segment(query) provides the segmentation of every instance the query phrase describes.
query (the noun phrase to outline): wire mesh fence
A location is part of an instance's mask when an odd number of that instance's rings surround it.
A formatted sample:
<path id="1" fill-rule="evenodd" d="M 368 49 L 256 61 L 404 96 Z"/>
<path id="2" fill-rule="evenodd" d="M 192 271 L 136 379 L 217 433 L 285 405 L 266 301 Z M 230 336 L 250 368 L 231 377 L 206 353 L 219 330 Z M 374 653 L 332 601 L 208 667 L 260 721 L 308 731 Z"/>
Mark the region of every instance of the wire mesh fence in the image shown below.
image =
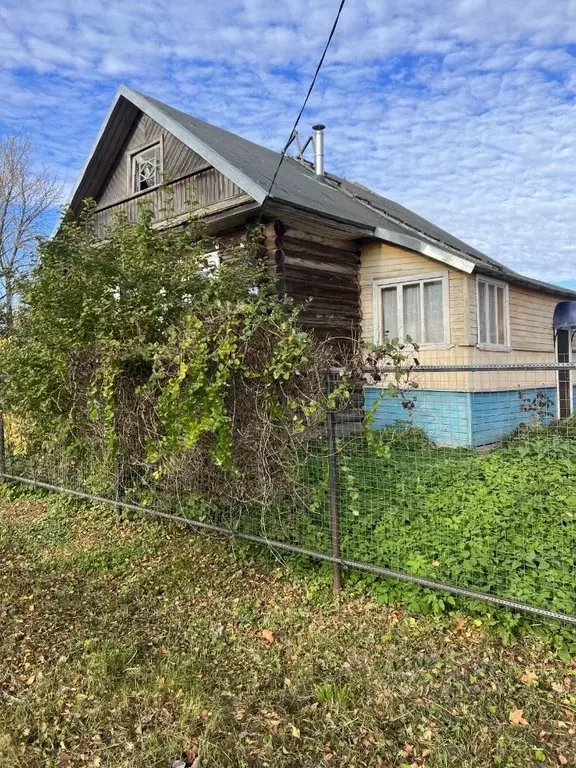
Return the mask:
<path id="1" fill-rule="evenodd" d="M 576 622 L 576 425 L 573 363 L 519 363 L 511 365 L 418 366 L 400 391 L 392 395 L 384 385 L 370 386 L 329 414 L 324 422 L 303 436 L 276 480 L 276 493 L 265 500 L 258 493 L 239 504 L 214 503 L 201 482 L 202 473 L 178 466 L 171 472 L 158 473 L 139 456 L 107 456 L 95 449 L 72 457 L 64 448 L 46 453 L 31 451 L 19 438 L 17 424 L 4 414 L 5 438 L 0 435 L 1 472 L 7 477 L 108 501 L 117 507 L 174 517 L 205 528 L 333 562 L 335 586 L 339 587 L 340 567 L 344 565 Z"/>

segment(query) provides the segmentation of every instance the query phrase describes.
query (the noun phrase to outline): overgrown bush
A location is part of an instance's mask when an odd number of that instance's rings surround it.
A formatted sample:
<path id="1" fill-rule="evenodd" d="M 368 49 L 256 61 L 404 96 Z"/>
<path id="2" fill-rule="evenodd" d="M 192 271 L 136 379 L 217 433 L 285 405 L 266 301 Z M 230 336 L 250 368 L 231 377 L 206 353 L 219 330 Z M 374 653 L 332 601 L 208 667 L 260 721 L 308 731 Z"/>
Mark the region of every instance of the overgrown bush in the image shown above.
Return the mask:
<path id="1" fill-rule="evenodd" d="M 576 593 L 573 576 L 576 566 L 576 474 L 574 470 L 574 445 L 550 432 L 547 439 L 538 436 L 513 443 L 506 448 L 482 455 L 467 449 L 432 449 L 423 442 L 406 447 L 393 444 L 387 456 L 373 453 L 362 437 L 341 442 L 340 466 L 346 467 L 340 483 L 340 520 L 343 556 L 362 561 L 575 615 Z M 442 593 L 423 593 L 386 580 L 378 582 L 379 595 L 386 601 L 419 593 L 424 603 L 448 609 L 455 601 Z M 330 545 L 324 517 L 314 510 L 301 525 L 300 537 L 316 547 L 328 551 Z M 316 500 L 316 508 L 327 507 L 326 488 L 323 497 Z M 390 429 L 383 432 L 383 441 L 390 437 Z"/>
<path id="2" fill-rule="evenodd" d="M 153 226 L 151 214 L 144 208 L 137 222 L 118 217 L 101 241 L 94 232 L 90 205 L 79 220 L 67 219 L 54 239 L 41 243 L 38 266 L 22 286 L 16 333 L 2 346 L 3 406 L 21 426 L 30 454 L 46 465 L 52 459 L 89 470 L 85 483 L 110 494 L 113 473 L 140 503 L 204 498 L 226 506 L 268 502 L 282 490 L 290 455 L 319 420 L 328 404 L 324 376 L 333 352 L 300 329 L 297 308 L 278 300 L 267 264 L 262 261 L 259 234 L 256 230 L 243 246 L 219 246 L 225 266 L 209 271 L 204 255 L 219 245 L 196 224 L 159 233 Z M 342 383 L 337 394 L 346 394 Z"/>

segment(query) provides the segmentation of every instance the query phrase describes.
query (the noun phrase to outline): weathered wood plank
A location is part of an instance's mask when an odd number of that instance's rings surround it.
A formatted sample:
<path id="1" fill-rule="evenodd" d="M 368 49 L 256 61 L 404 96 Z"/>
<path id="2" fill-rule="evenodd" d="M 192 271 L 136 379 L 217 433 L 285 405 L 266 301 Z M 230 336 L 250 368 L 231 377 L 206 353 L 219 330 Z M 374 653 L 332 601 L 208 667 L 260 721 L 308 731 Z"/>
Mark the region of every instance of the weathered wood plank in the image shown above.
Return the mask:
<path id="1" fill-rule="evenodd" d="M 358 302 L 358 287 L 353 285 L 347 286 L 342 286 L 326 285 L 310 279 L 294 279 L 290 276 L 286 274 L 285 279 L 286 290 L 292 295 L 321 296 L 332 299 L 336 301 L 349 301 L 355 304 Z"/>
<path id="2" fill-rule="evenodd" d="M 370 228 L 319 217 L 313 213 L 305 211 L 271 199 L 268 208 L 270 215 L 284 222 L 287 234 L 292 235 L 297 231 L 302 235 L 302 239 L 313 240 L 320 238 L 329 238 L 331 243 L 340 247 L 345 247 L 344 243 L 348 242 L 351 249 L 356 250 L 356 244 L 352 242 L 363 236 L 369 237 L 373 236 L 373 232 Z"/>
<path id="3" fill-rule="evenodd" d="M 130 162 L 130 154 L 148 144 L 161 140 L 163 145 L 163 176 L 168 182 L 210 168 L 210 164 L 202 157 L 188 148 L 177 138 L 165 130 L 149 116 L 140 113 L 134 121 L 132 128 L 121 146 L 117 145 L 109 147 L 112 166 L 96 197 L 99 209 L 121 201 L 131 194 Z"/>
<path id="4" fill-rule="evenodd" d="M 95 220 L 98 234 L 102 235 L 106 226 L 111 222 L 115 212 L 120 211 L 126 214 L 129 220 L 136 220 L 141 206 L 148 206 L 153 213 L 155 221 L 159 222 L 176 217 L 189 214 L 194 208 L 194 203 L 201 207 L 208 206 L 234 198 L 246 198 L 245 194 L 235 185 L 226 179 L 223 184 L 220 178 L 222 175 L 215 169 L 210 169 L 177 181 L 167 187 L 161 187 L 123 200 L 96 211 Z M 220 193 L 225 195 L 224 199 L 219 198 Z"/>
<path id="5" fill-rule="evenodd" d="M 332 273 L 343 275 L 348 275 L 352 277 L 356 277 L 358 273 L 358 266 L 351 264 L 343 264 L 318 261 L 314 263 L 314 270 L 321 272 Z M 310 261 L 307 259 L 298 258 L 291 256 L 284 255 L 285 264 L 304 269 L 310 268 Z"/>
<path id="6" fill-rule="evenodd" d="M 283 238 L 283 243 L 286 250 L 296 254 L 300 253 L 313 254 L 320 256 L 325 256 L 332 259 L 337 258 L 342 260 L 359 262 L 359 254 L 358 249 L 346 249 L 329 245 L 315 241 L 303 239 L 286 234 Z"/>
<path id="7" fill-rule="evenodd" d="M 302 268 L 289 264 L 285 266 L 285 273 L 287 277 L 297 280 L 316 281 L 321 281 L 330 286 L 336 286 L 353 287 L 357 292 L 358 288 L 358 281 L 355 275 L 342 274 L 307 268 Z"/>

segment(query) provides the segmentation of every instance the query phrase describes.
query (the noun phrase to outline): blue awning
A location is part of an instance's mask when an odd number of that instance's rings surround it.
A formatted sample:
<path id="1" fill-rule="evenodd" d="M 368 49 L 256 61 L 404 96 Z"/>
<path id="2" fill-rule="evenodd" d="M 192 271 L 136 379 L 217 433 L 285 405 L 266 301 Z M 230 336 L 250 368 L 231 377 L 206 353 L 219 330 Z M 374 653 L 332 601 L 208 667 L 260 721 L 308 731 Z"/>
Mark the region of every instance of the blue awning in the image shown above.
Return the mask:
<path id="1" fill-rule="evenodd" d="M 562 329 L 576 329 L 576 301 L 565 301 L 558 304 L 555 309 L 553 323 L 555 331 Z"/>

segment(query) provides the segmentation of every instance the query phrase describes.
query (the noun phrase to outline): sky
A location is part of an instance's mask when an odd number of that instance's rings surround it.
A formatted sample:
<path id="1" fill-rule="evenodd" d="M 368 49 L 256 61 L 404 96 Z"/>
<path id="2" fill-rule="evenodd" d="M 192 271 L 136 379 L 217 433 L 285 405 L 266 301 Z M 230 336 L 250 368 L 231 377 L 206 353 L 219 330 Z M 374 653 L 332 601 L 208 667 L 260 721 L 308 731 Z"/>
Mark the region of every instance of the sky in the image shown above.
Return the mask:
<path id="1" fill-rule="evenodd" d="M 347 0 L 334 41 L 299 129 L 305 139 L 315 121 L 326 123 L 326 169 L 360 182 L 405 205 L 512 268 L 540 279 L 576 286 L 576 0 Z M 51 165 L 70 188 L 90 149 L 119 84 L 125 84 L 278 151 L 283 146 L 300 107 L 334 19 L 339 0 L 127 0 L 0 0 L 0 135 L 20 130 L 31 136 L 36 162 Z"/>

